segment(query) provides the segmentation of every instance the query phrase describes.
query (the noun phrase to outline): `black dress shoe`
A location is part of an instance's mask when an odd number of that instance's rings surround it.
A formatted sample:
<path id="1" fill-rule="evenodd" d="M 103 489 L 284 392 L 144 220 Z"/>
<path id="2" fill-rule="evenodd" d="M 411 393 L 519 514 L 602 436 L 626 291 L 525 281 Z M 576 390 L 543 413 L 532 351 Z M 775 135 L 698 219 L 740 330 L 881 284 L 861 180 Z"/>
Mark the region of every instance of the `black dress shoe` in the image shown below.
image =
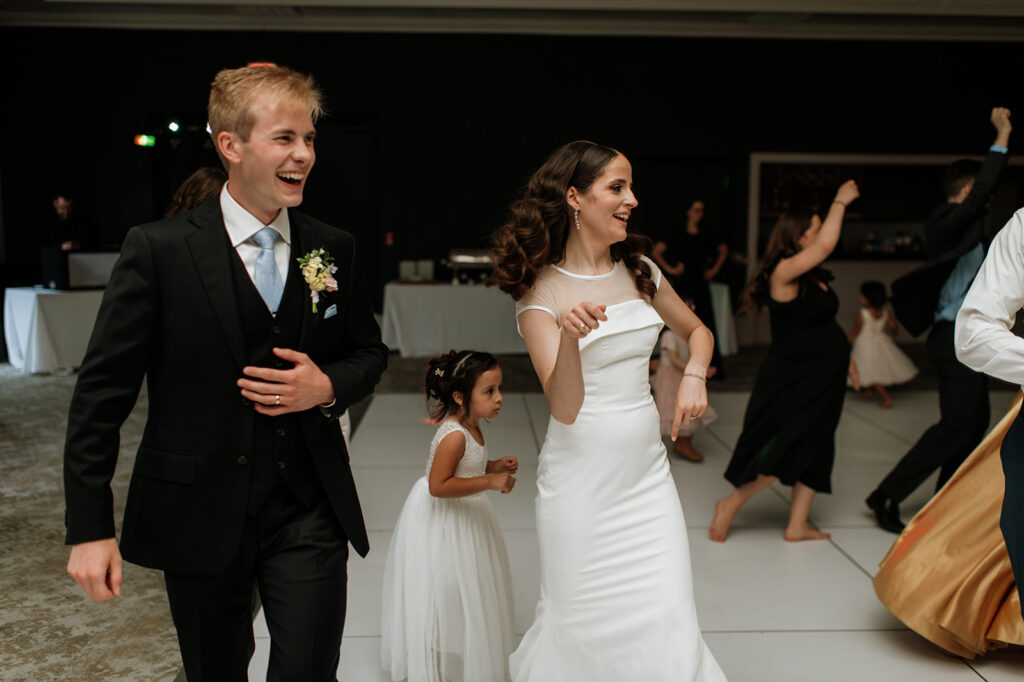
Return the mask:
<path id="1" fill-rule="evenodd" d="M 888 498 L 882 493 L 876 490 L 865 500 L 866 504 L 874 513 L 878 526 L 884 530 L 898 534 L 904 530 L 905 526 L 901 521 L 899 517 L 898 503 Z"/>

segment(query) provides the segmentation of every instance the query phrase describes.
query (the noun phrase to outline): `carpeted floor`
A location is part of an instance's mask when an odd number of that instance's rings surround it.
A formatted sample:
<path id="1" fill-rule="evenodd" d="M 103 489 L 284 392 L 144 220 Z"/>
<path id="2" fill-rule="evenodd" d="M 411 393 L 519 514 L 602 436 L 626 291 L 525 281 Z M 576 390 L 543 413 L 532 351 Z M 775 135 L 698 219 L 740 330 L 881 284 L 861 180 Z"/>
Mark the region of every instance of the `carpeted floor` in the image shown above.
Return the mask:
<path id="1" fill-rule="evenodd" d="M 101 604 L 92 602 L 65 573 L 68 550 L 63 543 L 63 492 L 61 462 L 67 410 L 76 377 L 72 376 L 19 376 L 7 365 L 0 365 L 0 545 L 0 639 L 0 680 L 174 680 L 181 662 L 160 573 L 125 563 L 123 596 Z M 115 515 L 119 525 L 135 451 L 142 432 L 146 403 L 144 395 L 123 430 L 121 460 L 114 481 Z"/>

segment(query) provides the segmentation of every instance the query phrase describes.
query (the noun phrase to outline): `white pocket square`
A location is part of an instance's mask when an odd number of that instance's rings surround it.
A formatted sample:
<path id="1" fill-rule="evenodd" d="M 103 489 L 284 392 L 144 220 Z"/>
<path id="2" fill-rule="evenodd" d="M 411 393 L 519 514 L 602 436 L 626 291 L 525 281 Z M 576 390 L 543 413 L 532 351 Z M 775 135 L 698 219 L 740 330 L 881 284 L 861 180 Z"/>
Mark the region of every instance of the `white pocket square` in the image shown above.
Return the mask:
<path id="1" fill-rule="evenodd" d="M 333 304 L 328 308 L 327 308 L 324 314 L 324 318 L 325 320 L 337 315 L 337 304 Z"/>

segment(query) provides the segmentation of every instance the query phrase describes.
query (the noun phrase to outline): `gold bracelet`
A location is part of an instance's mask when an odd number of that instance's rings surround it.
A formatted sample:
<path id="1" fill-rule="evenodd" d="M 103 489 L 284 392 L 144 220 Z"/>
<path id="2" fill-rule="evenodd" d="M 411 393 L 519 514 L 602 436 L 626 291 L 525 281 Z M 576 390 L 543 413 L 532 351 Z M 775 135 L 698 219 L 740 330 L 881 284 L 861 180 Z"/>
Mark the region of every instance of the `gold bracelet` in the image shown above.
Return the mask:
<path id="1" fill-rule="evenodd" d="M 703 376 L 699 374 L 687 372 L 684 372 L 683 375 L 684 377 L 688 377 L 687 376 L 696 378 L 700 379 L 705 382 L 707 380 L 706 376 Z"/>
<path id="2" fill-rule="evenodd" d="M 844 207 L 846 207 L 849 205 L 848 204 L 839 200 L 834 200 L 833 202 L 834 204 L 838 204 Z"/>

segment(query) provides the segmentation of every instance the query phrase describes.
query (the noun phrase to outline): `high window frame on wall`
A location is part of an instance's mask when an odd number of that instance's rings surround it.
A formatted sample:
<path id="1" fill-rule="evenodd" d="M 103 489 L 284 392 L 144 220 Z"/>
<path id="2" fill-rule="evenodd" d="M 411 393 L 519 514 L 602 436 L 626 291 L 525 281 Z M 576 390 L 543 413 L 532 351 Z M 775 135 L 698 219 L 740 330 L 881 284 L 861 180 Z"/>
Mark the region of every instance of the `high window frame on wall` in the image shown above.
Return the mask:
<path id="1" fill-rule="evenodd" d="M 755 152 L 750 155 L 747 234 L 748 278 L 754 274 L 777 211 L 790 199 L 804 207 L 821 209 L 823 218 L 838 186 L 850 177 L 858 182 L 862 196 L 851 208 L 844 223 L 844 240 L 834 257 L 846 260 L 924 259 L 923 251 L 916 247 L 922 236 L 921 228 L 929 213 L 944 200 L 940 184 L 944 171 L 953 161 L 965 158 L 983 160 L 982 155 L 916 154 L 848 154 Z M 1001 227 L 1014 211 L 1024 205 L 1024 159 L 1013 158 L 1012 149 L 1008 165 L 994 191 L 988 219 L 992 231 Z M 766 190 L 779 195 L 778 180 L 787 181 L 791 186 L 782 188 L 781 196 L 766 196 Z"/>

